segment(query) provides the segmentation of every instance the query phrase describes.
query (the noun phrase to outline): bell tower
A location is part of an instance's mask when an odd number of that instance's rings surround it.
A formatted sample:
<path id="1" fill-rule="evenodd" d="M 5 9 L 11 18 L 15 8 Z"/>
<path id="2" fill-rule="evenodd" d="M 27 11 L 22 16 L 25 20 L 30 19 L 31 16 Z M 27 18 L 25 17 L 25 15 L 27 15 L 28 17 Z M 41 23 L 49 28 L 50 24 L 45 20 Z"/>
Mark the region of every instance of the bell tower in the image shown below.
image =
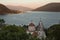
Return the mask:
<path id="1" fill-rule="evenodd" d="M 39 38 L 42 40 L 42 38 L 45 39 L 46 38 L 46 34 L 45 33 L 43 24 L 41 18 L 40 19 L 39 23 L 37 27 L 38 37 Z"/>

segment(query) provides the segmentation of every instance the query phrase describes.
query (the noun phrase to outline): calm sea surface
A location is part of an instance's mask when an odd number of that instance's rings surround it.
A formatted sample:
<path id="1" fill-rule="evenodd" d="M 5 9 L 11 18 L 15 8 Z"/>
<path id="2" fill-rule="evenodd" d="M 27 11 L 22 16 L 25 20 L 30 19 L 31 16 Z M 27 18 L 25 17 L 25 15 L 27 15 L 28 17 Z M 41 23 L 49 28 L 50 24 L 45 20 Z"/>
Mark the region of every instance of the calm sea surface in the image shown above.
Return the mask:
<path id="1" fill-rule="evenodd" d="M 47 28 L 52 25 L 54 24 L 58 24 L 60 21 L 60 12 L 25 12 L 27 13 L 19 14 L 12 14 L 4 15 L 0 15 L 0 18 L 3 18 L 6 22 L 8 24 L 14 24 L 19 25 L 24 24 L 28 24 L 32 21 L 30 20 L 33 20 L 34 24 L 37 26 L 40 20 L 40 17 L 43 23 L 45 28 Z"/>

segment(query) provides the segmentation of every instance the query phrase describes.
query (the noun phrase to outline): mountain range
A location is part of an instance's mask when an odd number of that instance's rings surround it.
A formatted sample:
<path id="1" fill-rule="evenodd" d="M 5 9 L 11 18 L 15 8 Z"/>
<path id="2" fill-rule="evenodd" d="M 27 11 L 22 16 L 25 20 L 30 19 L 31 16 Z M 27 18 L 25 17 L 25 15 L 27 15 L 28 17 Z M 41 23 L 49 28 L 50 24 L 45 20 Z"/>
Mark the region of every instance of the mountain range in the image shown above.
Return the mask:
<path id="1" fill-rule="evenodd" d="M 49 3 L 45 5 L 37 8 L 33 10 L 33 9 L 21 6 L 16 6 L 6 5 L 0 4 L 0 14 L 4 14 L 8 13 L 12 14 L 13 13 L 19 13 L 25 11 L 41 11 L 54 12 L 60 12 L 60 3 Z"/>
<path id="2" fill-rule="evenodd" d="M 21 6 L 16 6 L 10 5 L 6 5 L 9 9 L 16 10 L 25 11 L 29 11 L 33 9 L 27 7 Z"/>
<path id="3" fill-rule="evenodd" d="M 39 7 L 33 10 L 34 11 L 45 11 L 56 12 L 60 12 L 60 3 L 49 3 L 41 7 Z"/>

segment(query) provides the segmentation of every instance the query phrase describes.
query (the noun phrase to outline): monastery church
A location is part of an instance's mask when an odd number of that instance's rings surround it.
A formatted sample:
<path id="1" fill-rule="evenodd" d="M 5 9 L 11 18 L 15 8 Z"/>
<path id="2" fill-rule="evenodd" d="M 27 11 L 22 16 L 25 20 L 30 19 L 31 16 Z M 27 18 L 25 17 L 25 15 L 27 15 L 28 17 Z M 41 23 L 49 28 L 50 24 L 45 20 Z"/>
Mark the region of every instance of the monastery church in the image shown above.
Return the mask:
<path id="1" fill-rule="evenodd" d="M 29 35 L 29 33 L 33 36 L 37 36 L 38 38 L 42 40 L 42 38 L 45 39 L 46 38 L 46 34 L 45 33 L 43 24 L 41 20 L 40 19 L 38 26 L 37 24 L 37 28 L 33 22 L 30 22 L 28 26 L 27 32 Z"/>

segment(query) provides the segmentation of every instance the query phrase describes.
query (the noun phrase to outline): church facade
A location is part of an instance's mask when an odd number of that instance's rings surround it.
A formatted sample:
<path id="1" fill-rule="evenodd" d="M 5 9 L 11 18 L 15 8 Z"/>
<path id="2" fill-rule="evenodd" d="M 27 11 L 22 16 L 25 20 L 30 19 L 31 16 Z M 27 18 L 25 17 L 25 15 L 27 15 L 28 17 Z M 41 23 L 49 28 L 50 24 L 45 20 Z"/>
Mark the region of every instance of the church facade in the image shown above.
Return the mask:
<path id="1" fill-rule="evenodd" d="M 42 38 L 45 39 L 46 38 L 46 34 L 45 33 L 43 24 L 41 20 L 40 19 L 38 26 L 37 24 L 37 28 L 33 22 L 29 23 L 27 31 L 28 35 L 29 33 L 33 36 L 36 36 L 40 39 L 42 40 Z"/>

